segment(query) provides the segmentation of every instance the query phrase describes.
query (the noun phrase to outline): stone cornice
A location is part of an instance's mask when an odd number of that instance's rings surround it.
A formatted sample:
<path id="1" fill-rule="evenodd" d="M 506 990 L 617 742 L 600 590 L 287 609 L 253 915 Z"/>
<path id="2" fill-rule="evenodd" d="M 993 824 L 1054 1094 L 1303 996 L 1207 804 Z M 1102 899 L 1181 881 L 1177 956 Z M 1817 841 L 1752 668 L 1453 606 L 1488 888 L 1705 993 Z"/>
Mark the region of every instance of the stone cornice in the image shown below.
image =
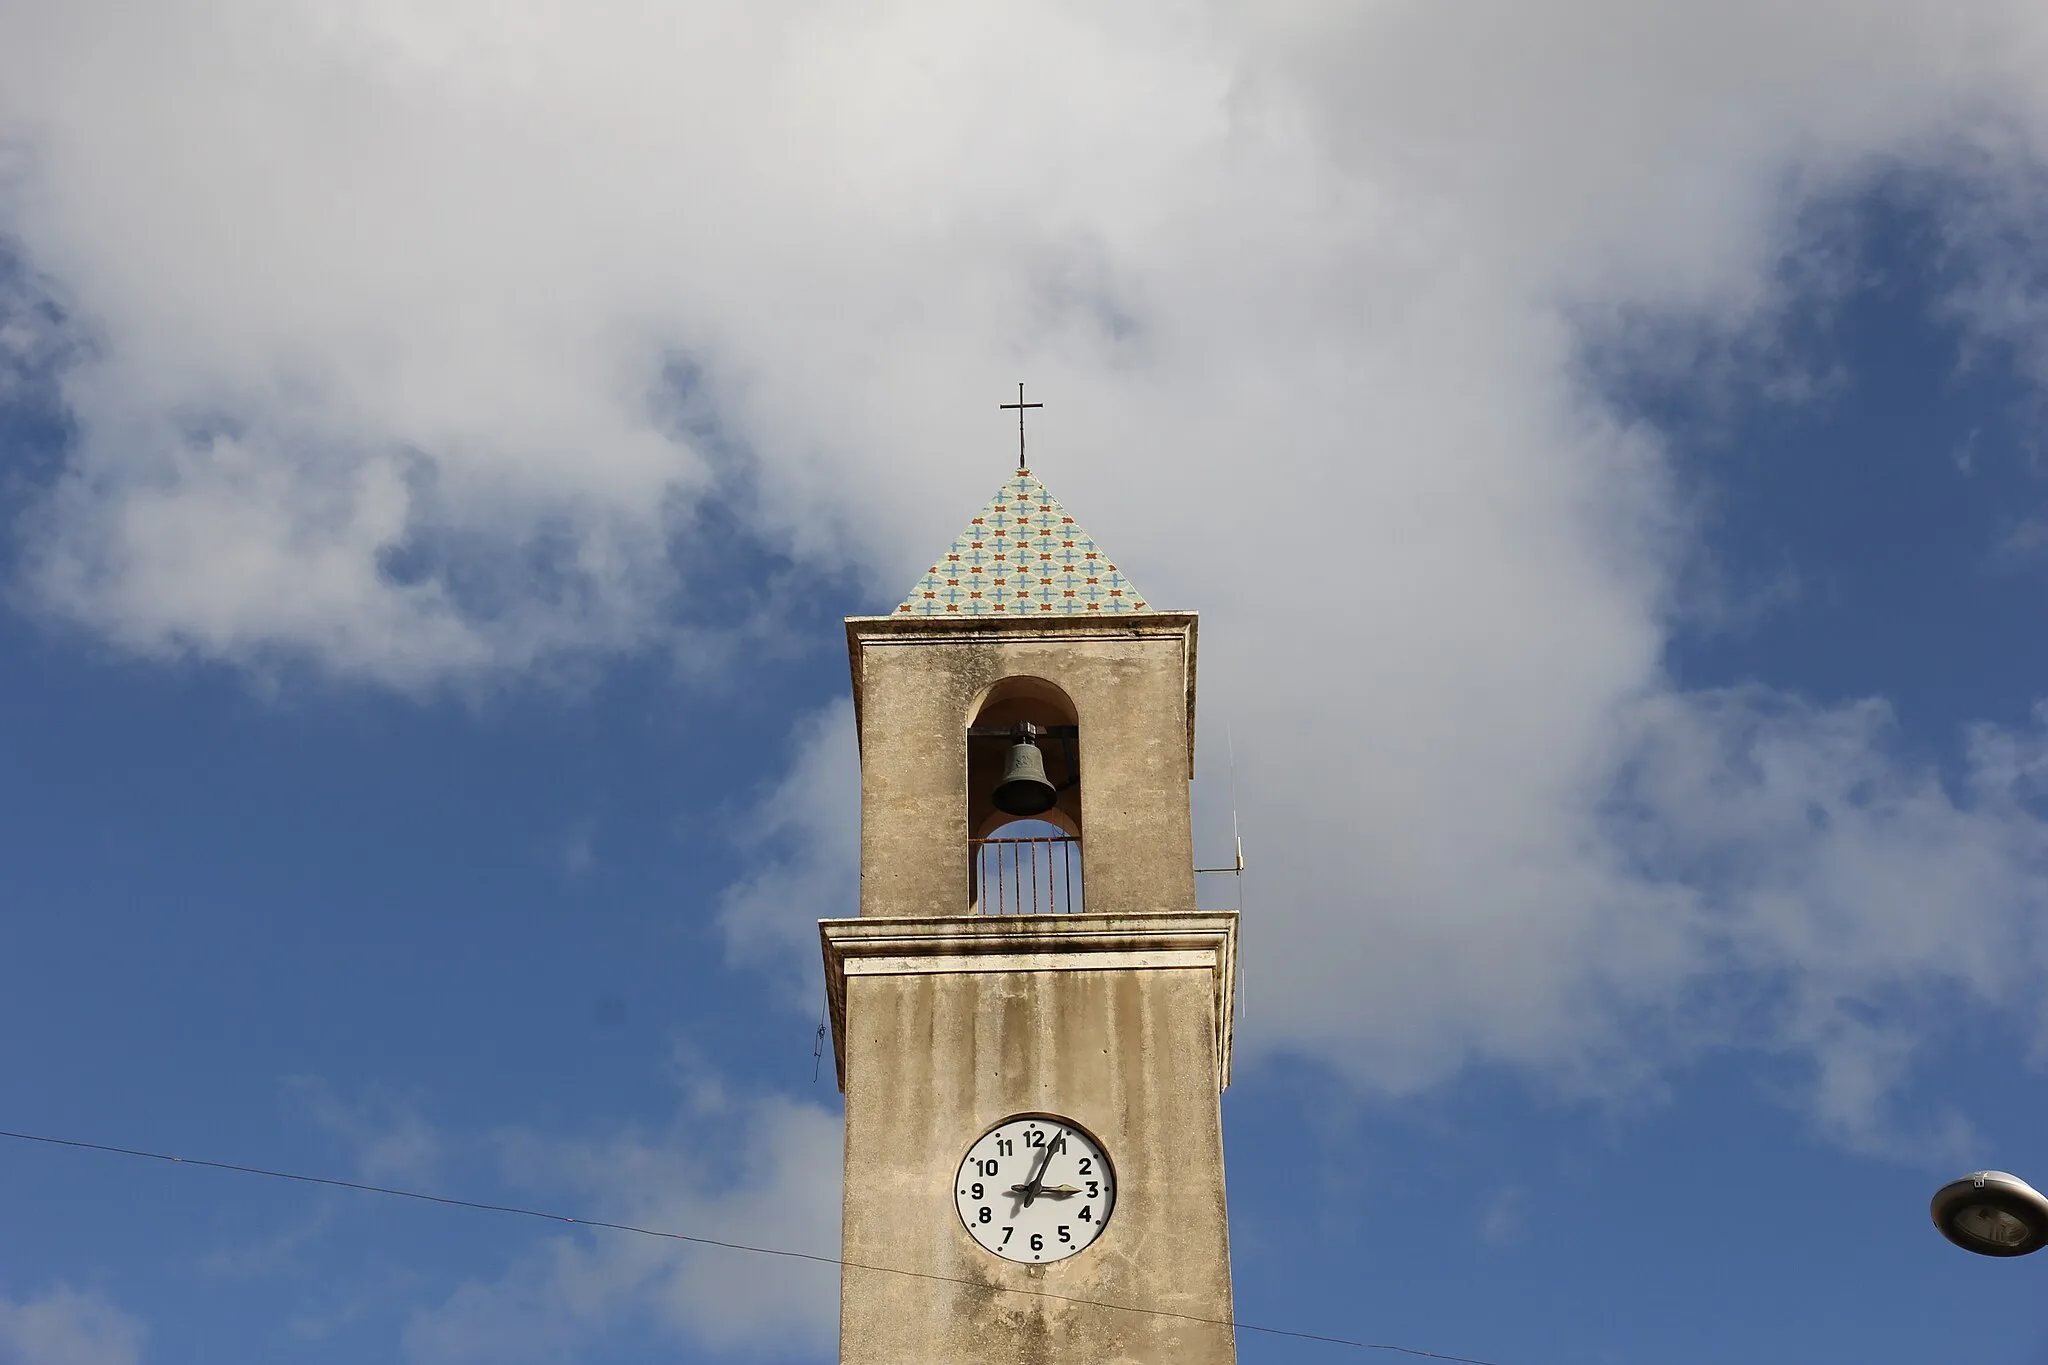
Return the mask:
<path id="1" fill-rule="evenodd" d="M 1214 974 L 1219 1088 L 1227 1086 L 1230 1074 L 1238 915 L 1225 910 L 1157 913 L 830 919 L 819 921 L 837 1073 L 844 1089 L 846 978 L 857 975 L 1108 970 L 1207 969 Z"/>

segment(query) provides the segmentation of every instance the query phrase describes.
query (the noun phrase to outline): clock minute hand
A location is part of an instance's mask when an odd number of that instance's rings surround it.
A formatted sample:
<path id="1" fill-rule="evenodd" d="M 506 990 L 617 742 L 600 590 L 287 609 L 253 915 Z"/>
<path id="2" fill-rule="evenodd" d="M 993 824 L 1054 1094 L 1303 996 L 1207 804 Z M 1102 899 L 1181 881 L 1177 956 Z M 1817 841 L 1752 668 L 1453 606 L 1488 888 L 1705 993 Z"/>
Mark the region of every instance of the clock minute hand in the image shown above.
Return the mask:
<path id="1" fill-rule="evenodd" d="M 1052 1155 L 1065 1135 L 1065 1130 L 1063 1126 L 1053 1139 L 1048 1142 L 1039 1163 L 1037 1171 L 1031 1180 L 1029 1189 L 1024 1193 L 1024 1206 L 1029 1208 L 1043 1188 L 1043 1181 Z"/>

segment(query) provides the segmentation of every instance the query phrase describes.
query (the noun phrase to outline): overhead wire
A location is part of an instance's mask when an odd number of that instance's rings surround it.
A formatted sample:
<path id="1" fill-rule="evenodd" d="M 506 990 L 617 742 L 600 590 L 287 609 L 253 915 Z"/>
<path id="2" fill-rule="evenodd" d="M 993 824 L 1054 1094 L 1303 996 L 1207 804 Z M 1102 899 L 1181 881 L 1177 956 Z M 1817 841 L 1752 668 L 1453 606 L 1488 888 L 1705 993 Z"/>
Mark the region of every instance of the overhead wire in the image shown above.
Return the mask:
<path id="1" fill-rule="evenodd" d="M 1372 1342 L 1170 1310 L 1118 1303 L 1043 1290 L 989 1284 L 963 1277 L 864 1263 L 821 1254 L 753 1244 L 392 1187 L 171 1154 L 55 1136 L 0 1130 L 0 1138 L 103 1154 L 117 1155 L 406 1199 L 448 1207 L 513 1215 L 563 1224 L 607 1230 L 739 1252 L 956 1285 L 999 1293 L 1026 1296 L 1117 1312 L 1168 1319 L 1244 1332 L 1463 1365 L 1500 1365 L 1493 1361 L 1396 1344 Z"/>

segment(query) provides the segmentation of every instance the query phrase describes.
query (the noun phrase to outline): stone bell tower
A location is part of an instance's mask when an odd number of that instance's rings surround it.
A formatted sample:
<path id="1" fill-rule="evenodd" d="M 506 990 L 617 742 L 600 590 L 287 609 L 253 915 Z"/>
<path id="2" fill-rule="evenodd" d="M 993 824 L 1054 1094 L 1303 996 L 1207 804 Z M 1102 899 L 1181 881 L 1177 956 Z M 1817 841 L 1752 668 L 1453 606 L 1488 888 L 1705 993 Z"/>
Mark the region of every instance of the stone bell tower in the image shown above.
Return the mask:
<path id="1" fill-rule="evenodd" d="M 841 1360 L 845 1365 L 1044 1365 L 1230 1365 L 1234 1354 L 1219 1097 L 1229 1075 L 1237 916 L 1196 909 L 1189 797 L 1193 750 L 1196 615 L 1153 609 L 1028 470 L 1018 470 L 891 615 L 846 620 L 862 766 L 861 916 L 820 922 L 838 1073 L 846 1108 Z"/>

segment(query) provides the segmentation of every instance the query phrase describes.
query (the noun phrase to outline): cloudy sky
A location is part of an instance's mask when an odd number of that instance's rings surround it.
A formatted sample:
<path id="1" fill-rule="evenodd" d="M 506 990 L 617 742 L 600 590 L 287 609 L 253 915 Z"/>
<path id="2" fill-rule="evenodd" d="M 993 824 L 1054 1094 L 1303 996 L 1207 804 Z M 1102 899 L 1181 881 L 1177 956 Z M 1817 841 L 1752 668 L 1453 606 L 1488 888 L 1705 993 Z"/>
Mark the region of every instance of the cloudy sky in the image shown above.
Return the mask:
<path id="1" fill-rule="evenodd" d="M 2048 1362 L 2047 1268 L 1956 1253 L 1926 1223 L 1931 1189 L 1975 1165 L 2047 1177 L 2048 451 L 2048 10 L 2025 0 L 987 4 L 589 0 L 0 0 L 0 1128 L 365 1180 L 829 1255 L 835 1250 L 840 1126 L 829 1066 L 814 1080 L 816 918 L 851 912 L 858 820 L 840 616 L 889 610 L 1015 459 L 1005 399 L 1032 385 L 1032 465 L 1156 604 L 1203 613 L 1198 842 L 1225 859 L 1234 804 L 1252 867 L 1204 895 L 1245 911 L 1244 1018 L 1226 1117 L 1239 1312 L 1245 1321 L 1529 1365 L 1943 1360 L 1959 1350 Z M 0 1363 L 174 1365 L 192 1362 L 831 1361 L 837 1278 L 825 1268 L 0 1141 Z M 1345 1348 L 1246 1336 L 1246 1362 L 1361 1359 Z"/>

